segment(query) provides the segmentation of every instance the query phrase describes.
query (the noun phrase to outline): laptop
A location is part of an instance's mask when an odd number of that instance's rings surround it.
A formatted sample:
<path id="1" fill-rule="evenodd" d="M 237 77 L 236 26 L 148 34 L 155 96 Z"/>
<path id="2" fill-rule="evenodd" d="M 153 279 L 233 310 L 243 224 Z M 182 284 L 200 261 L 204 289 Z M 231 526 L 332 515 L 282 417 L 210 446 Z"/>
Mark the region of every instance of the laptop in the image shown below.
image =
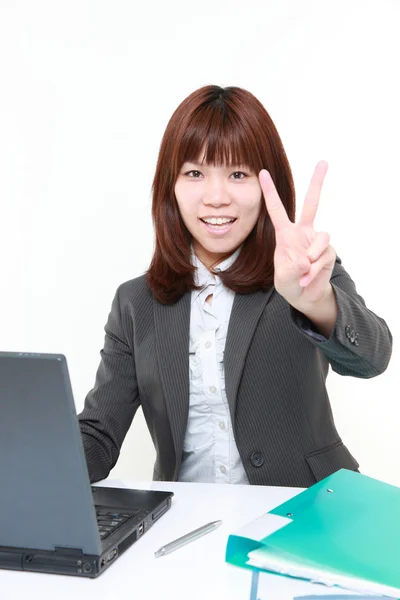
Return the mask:
<path id="1" fill-rule="evenodd" d="M 171 506 L 172 492 L 151 491 L 91 486 L 76 412 L 65 355 L 12 352 L 0 352 L 0 568 L 18 570 L 72 575 L 93 578 L 98 576 L 117 560 L 120 555 L 148 531 L 153 525 Z"/>

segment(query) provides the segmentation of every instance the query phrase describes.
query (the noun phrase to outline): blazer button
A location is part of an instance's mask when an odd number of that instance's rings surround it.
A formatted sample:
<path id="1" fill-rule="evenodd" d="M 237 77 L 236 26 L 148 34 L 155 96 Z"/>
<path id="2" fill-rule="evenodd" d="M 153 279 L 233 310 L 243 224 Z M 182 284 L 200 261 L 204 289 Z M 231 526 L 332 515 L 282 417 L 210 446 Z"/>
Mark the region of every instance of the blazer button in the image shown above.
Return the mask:
<path id="1" fill-rule="evenodd" d="M 257 451 L 255 452 L 253 452 L 250 457 L 251 464 L 255 467 L 261 467 L 264 463 L 264 457 L 262 453 Z"/>
<path id="2" fill-rule="evenodd" d="M 353 329 L 351 332 L 350 339 L 351 343 L 353 343 L 354 344 L 356 337 L 355 331 Z"/>
<path id="3" fill-rule="evenodd" d="M 346 336 L 349 340 L 350 339 L 351 333 L 351 328 L 348 324 L 345 329 Z"/>

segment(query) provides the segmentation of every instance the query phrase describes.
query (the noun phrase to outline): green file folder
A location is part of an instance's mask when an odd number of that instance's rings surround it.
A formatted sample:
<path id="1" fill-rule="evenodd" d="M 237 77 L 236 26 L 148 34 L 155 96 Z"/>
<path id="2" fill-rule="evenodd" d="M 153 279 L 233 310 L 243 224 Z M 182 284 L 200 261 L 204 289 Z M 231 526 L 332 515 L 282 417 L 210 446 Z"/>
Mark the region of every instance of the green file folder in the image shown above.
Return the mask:
<path id="1" fill-rule="evenodd" d="M 395 598 L 400 598 L 400 488 L 382 482 L 356 472 L 341 469 L 268 513 L 237 534 L 229 536 L 226 555 L 226 561 L 239 566 L 254 568 L 338 586 L 358 592 L 382 594 Z"/>

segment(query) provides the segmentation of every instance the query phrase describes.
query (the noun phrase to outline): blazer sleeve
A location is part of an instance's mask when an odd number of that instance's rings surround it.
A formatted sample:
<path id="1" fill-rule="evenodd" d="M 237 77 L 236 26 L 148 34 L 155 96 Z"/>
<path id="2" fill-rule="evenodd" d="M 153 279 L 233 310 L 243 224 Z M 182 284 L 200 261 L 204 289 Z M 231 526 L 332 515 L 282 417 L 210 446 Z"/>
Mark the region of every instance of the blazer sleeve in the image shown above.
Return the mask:
<path id="1" fill-rule="evenodd" d="M 338 374 L 363 378 L 371 378 L 384 372 L 390 360 L 392 349 L 392 335 L 385 321 L 367 308 L 364 300 L 357 292 L 354 282 L 341 264 L 341 260 L 337 257 L 330 281 L 337 299 L 338 313 L 336 323 L 333 331 L 329 339 L 319 334 L 310 320 L 301 313 L 291 307 L 291 315 L 294 325 L 316 346 L 326 358 L 334 371 Z"/>
<path id="2" fill-rule="evenodd" d="M 84 409 L 78 417 L 91 483 L 106 478 L 117 461 L 123 441 L 140 404 L 133 351 L 133 347 L 129 344 L 126 333 L 127 325 L 122 314 L 120 300 L 120 288 L 118 288 L 112 303 L 111 309 L 105 329 L 105 337 L 104 346 L 100 353 L 101 359 L 96 375 L 94 386 L 86 396 Z"/>

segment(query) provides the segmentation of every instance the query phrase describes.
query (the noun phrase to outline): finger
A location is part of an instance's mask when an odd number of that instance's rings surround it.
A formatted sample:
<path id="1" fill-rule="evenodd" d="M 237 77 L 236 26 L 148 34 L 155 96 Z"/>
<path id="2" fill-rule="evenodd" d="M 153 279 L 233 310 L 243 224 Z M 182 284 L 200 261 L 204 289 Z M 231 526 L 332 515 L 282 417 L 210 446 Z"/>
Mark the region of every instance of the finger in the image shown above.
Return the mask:
<path id="1" fill-rule="evenodd" d="M 311 262 L 304 253 L 300 253 L 290 248 L 286 248 L 281 250 L 278 247 L 275 253 L 275 278 L 279 280 L 282 285 L 285 285 L 294 281 L 298 282 L 300 278 L 309 273 L 311 266 Z"/>
<path id="2" fill-rule="evenodd" d="M 264 169 L 259 172 L 259 180 L 263 193 L 268 213 L 275 228 L 275 230 L 281 229 L 291 223 L 274 184 L 269 172 Z"/>
<path id="3" fill-rule="evenodd" d="M 329 245 L 330 241 L 330 237 L 328 233 L 324 232 L 320 232 L 315 235 L 315 237 L 307 251 L 307 255 L 311 262 L 314 262 L 319 259 L 319 258 Z"/>
<path id="4" fill-rule="evenodd" d="M 313 224 L 317 211 L 319 203 L 321 191 L 325 176 L 328 169 L 328 163 L 325 161 L 320 161 L 317 165 L 315 169 L 306 195 L 304 204 L 300 219 L 300 224 L 311 226 Z"/>
<path id="5" fill-rule="evenodd" d="M 336 254 L 332 246 L 329 246 L 323 253 L 318 260 L 311 264 L 309 272 L 300 279 L 299 284 L 302 287 L 306 287 L 324 270 L 328 270 L 331 274 L 335 262 Z"/>

